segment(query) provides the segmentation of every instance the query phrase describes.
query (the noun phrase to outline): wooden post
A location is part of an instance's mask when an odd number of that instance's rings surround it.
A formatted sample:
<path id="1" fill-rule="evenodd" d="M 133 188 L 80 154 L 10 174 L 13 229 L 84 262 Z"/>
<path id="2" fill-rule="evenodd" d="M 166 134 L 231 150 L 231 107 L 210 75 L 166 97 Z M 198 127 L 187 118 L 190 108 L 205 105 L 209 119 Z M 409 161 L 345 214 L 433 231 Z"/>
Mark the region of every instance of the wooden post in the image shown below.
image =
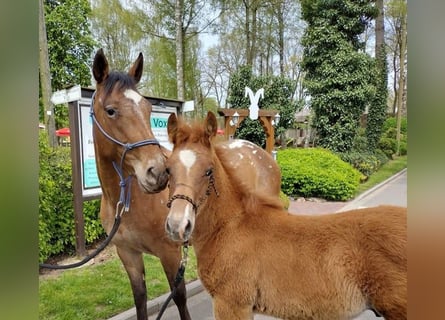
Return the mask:
<path id="1" fill-rule="evenodd" d="M 249 109 L 239 109 L 229 108 L 231 109 L 223 108 L 218 108 L 218 114 L 224 117 L 224 133 L 227 140 L 231 137 L 233 137 L 237 128 L 244 119 L 249 116 Z M 274 146 L 275 139 L 274 138 L 274 126 L 272 125 L 272 121 L 278 112 L 277 110 L 267 110 L 259 109 L 259 119 L 262 126 L 266 135 L 266 152 L 272 153 Z M 238 122 L 236 125 L 232 126 L 229 122 L 233 119 L 233 115 L 236 111 L 239 115 Z"/>
<path id="2" fill-rule="evenodd" d="M 79 154 L 80 134 L 76 127 L 79 122 L 78 115 L 78 101 L 69 104 L 70 140 L 71 148 L 72 170 L 73 194 L 73 204 L 75 225 L 76 245 L 76 253 L 79 258 L 84 258 L 87 254 L 85 242 L 85 231 L 84 227 L 85 225 L 83 213 L 83 203 L 81 174 L 80 170 L 81 166 L 79 162 L 81 158 Z"/>

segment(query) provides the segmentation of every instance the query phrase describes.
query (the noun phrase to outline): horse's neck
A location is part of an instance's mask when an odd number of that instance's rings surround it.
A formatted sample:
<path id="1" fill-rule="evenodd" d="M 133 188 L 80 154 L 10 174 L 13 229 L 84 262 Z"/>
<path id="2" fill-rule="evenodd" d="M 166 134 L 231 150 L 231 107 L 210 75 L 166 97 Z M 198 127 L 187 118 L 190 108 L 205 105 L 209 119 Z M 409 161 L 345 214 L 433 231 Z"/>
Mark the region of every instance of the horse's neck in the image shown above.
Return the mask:
<path id="1" fill-rule="evenodd" d="M 119 176 L 114 167 L 111 159 L 109 160 L 105 159 L 101 154 L 96 152 L 96 157 L 97 171 L 99 179 L 100 179 L 103 196 L 107 201 L 111 201 L 116 203 L 119 199 L 120 193 L 120 188 L 119 186 L 120 180 Z"/>

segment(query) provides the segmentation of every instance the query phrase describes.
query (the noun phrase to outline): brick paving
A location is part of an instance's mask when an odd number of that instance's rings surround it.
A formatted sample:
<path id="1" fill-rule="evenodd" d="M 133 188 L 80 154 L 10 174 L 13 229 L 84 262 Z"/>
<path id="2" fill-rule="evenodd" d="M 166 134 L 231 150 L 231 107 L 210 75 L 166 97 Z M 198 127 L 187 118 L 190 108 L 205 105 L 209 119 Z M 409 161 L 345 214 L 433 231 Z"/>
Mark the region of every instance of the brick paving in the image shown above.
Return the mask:
<path id="1" fill-rule="evenodd" d="M 310 198 L 308 199 L 298 198 L 298 199 L 290 201 L 290 204 L 288 210 L 290 213 L 297 214 L 309 214 L 307 215 L 316 214 L 321 214 L 332 213 L 336 212 L 348 204 L 348 202 L 342 202 L 326 201 L 319 199 Z"/>

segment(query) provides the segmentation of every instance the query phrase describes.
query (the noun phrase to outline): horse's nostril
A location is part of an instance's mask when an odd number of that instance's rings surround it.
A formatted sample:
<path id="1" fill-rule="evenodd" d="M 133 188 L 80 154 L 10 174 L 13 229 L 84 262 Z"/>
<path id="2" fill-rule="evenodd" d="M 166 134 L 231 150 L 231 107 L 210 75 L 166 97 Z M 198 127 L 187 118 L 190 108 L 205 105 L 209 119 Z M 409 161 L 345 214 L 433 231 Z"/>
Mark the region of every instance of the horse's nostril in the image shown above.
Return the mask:
<path id="1" fill-rule="evenodd" d="M 192 227 L 190 220 L 189 219 L 185 228 L 185 234 L 190 234 Z"/>
<path id="2" fill-rule="evenodd" d="M 168 221 L 168 219 L 165 225 L 165 228 L 168 233 L 171 234 L 171 227 Z"/>

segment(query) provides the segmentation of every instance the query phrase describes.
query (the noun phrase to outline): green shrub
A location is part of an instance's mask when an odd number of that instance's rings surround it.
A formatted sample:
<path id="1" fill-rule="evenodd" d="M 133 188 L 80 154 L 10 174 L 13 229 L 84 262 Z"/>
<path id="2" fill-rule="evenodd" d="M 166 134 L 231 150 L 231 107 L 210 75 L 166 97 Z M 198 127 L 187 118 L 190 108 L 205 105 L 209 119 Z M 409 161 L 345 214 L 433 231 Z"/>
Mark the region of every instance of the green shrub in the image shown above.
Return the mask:
<path id="1" fill-rule="evenodd" d="M 397 118 L 395 117 L 390 117 L 386 119 L 383 125 L 382 132 L 386 132 L 388 129 L 393 128 L 397 128 Z M 407 117 L 402 117 L 401 120 L 400 132 L 405 135 L 407 134 Z"/>
<path id="2" fill-rule="evenodd" d="M 400 141 L 400 145 L 399 148 L 400 154 L 401 156 L 406 155 L 407 155 L 407 142 L 405 141 Z"/>
<path id="3" fill-rule="evenodd" d="M 42 131 L 39 134 L 39 163 L 40 167 L 39 178 L 39 261 L 43 262 L 52 255 L 63 253 L 73 253 L 75 246 L 75 231 L 73 199 L 70 152 L 69 148 L 61 147 L 53 149 L 48 147 L 46 143 L 47 137 L 46 132 Z M 87 243 L 91 243 L 105 233 L 99 221 L 98 214 L 100 205 L 99 200 L 84 202 L 85 237 Z"/>
<path id="4" fill-rule="evenodd" d="M 380 166 L 382 166 L 387 163 L 390 159 L 381 149 L 376 149 L 374 153 L 374 154 L 378 160 L 380 164 Z"/>
<path id="5" fill-rule="evenodd" d="M 342 160 L 352 165 L 356 169 L 362 173 L 365 177 L 365 179 L 370 176 L 373 172 L 377 171 L 381 164 L 377 157 L 370 153 L 365 153 L 355 152 L 351 152 L 341 153 L 338 154 Z"/>
<path id="6" fill-rule="evenodd" d="M 390 159 L 397 151 L 397 142 L 396 138 L 397 134 L 397 119 L 394 117 L 390 117 L 384 122 L 383 127 L 383 132 L 382 137 L 379 142 L 378 146 Z M 400 155 L 407 155 L 407 118 L 402 116 L 401 120 L 400 133 L 400 144 L 399 149 Z"/>
<path id="7" fill-rule="evenodd" d="M 385 137 L 381 138 L 378 144 L 379 149 L 381 149 L 385 154 L 388 158 L 392 159 L 393 154 L 395 154 L 397 149 L 397 142 L 396 140 L 391 138 L 390 138 Z"/>
<path id="8" fill-rule="evenodd" d="M 329 200 L 339 200 L 344 201 L 350 199 L 354 196 L 360 181 L 360 173 L 349 164 L 340 159 L 340 157 L 329 151 L 317 148 L 311 148 L 309 149 L 291 149 L 279 150 L 277 156 L 277 160 L 282 172 L 282 191 L 289 196 L 320 197 Z"/>

